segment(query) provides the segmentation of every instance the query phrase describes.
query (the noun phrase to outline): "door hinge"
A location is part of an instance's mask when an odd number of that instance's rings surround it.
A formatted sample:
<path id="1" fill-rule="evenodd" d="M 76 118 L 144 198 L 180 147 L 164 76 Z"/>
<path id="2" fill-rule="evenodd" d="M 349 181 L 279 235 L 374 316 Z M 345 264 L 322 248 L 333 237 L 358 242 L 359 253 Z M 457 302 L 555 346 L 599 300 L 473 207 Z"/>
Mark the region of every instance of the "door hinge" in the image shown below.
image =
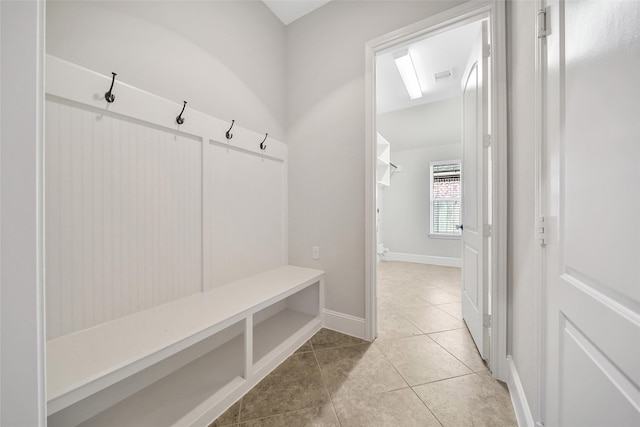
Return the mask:
<path id="1" fill-rule="evenodd" d="M 483 57 L 487 58 L 491 56 L 491 45 L 489 44 L 485 44 L 483 48 Z"/>
<path id="2" fill-rule="evenodd" d="M 488 148 L 492 146 L 492 137 L 490 134 L 486 134 L 483 138 L 483 146 L 486 148 Z"/>
<path id="3" fill-rule="evenodd" d="M 536 234 L 539 241 L 540 245 L 546 245 L 548 238 L 548 232 L 549 224 L 545 221 L 545 217 L 538 217 L 536 224 Z"/>
<path id="4" fill-rule="evenodd" d="M 547 13 L 546 9 L 541 9 L 538 11 L 537 18 L 537 37 L 539 38 L 543 38 L 547 36 L 548 35 L 547 30 Z"/>
<path id="5" fill-rule="evenodd" d="M 489 328 L 492 326 L 492 316 L 490 315 L 484 315 L 483 318 L 483 326 Z"/>
<path id="6" fill-rule="evenodd" d="M 483 227 L 483 233 L 484 237 L 491 237 L 492 235 L 492 226 L 490 225 L 485 224 Z"/>

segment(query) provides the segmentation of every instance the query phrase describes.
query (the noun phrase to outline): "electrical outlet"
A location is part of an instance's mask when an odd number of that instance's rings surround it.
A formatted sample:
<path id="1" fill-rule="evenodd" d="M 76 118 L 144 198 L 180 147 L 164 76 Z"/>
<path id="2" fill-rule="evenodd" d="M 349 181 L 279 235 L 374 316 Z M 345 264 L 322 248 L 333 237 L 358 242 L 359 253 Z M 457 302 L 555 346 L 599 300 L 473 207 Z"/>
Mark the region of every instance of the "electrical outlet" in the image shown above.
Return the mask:
<path id="1" fill-rule="evenodd" d="M 312 249 L 312 259 L 318 260 L 320 256 L 319 246 L 313 246 Z"/>

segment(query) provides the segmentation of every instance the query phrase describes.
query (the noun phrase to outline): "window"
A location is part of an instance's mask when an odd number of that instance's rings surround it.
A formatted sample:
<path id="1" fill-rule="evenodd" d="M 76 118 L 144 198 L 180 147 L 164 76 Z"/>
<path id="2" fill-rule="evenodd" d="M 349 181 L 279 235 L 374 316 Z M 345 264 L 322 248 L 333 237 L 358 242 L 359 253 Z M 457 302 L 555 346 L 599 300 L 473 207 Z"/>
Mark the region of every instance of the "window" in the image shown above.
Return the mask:
<path id="1" fill-rule="evenodd" d="M 461 165 L 460 161 L 444 161 L 442 162 L 432 162 L 430 165 L 431 192 L 430 205 L 431 218 L 430 219 L 430 232 L 432 237 L 456 237 L 461 235 L 461 231 L 455 227 L 461 224 Z"/>

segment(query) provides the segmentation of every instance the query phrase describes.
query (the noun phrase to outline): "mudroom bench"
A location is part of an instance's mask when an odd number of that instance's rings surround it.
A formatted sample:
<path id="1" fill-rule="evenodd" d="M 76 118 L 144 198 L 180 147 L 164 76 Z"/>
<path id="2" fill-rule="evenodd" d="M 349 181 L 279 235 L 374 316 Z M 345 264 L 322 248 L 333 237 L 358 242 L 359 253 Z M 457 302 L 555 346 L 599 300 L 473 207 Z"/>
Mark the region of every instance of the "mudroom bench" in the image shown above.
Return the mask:
<path id="1" fill-rule="evenodd" d="M 48 341 L 46 350 L 48 418 L 49 426 L 206 426 L 278 365 L 322 327 L 323 271 L 291 266 L 284 266 L 257 275 L 167 303 L 84 330 Z"/>

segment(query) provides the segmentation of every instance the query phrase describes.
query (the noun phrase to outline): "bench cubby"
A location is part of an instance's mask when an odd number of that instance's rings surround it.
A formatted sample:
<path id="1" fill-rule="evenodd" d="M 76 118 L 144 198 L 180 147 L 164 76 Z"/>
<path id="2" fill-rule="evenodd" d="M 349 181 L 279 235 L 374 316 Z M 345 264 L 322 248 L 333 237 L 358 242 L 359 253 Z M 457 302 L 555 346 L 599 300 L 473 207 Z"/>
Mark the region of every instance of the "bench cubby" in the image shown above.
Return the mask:
<path id="1" fill-rule="evenodd" d="M 294 266 L 285 266 L 105 323 L 76 333 L 50 340 L 47 349 L 48 393 L 48 425 L 53 426 L 151 426 L 164 425 L 187 426 L 206 426 L 283 361 L 318 330 L 322 324 L 323 290 L 323 272 Z"/>

